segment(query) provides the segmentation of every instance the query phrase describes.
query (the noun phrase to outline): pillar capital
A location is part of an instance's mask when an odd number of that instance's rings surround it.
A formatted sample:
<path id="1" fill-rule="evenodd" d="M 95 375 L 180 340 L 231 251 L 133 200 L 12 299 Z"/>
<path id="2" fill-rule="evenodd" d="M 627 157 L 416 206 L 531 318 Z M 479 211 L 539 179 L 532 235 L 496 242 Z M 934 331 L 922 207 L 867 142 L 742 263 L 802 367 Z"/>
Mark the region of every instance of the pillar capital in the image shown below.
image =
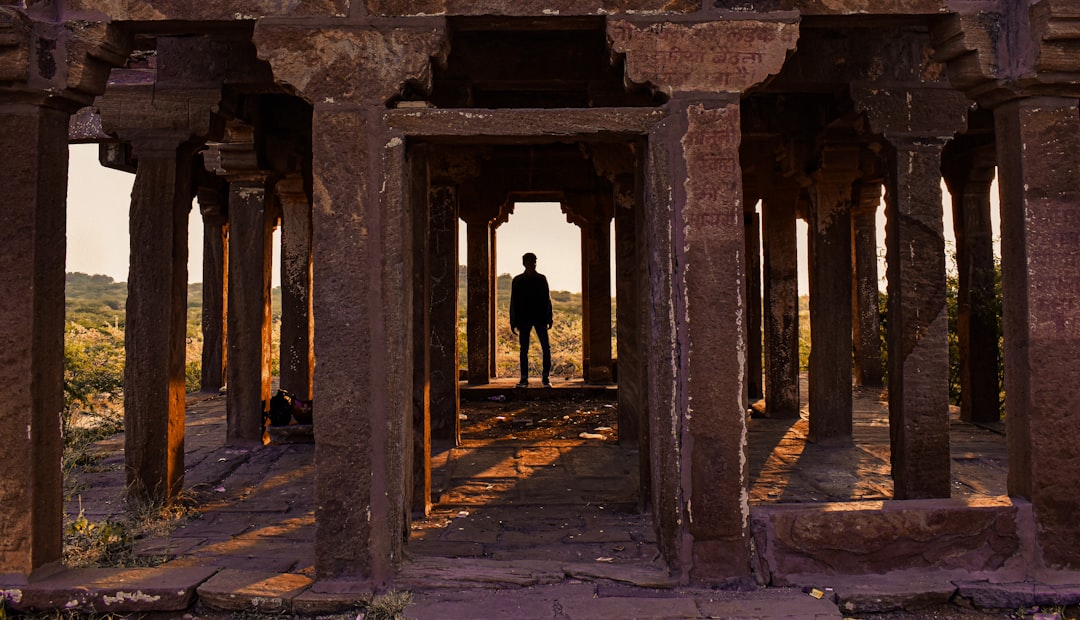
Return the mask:
<path id="1" fill-rule="evenodd" d="M 238 184 L 252 186 L 262 185 L 266 180 L 268 172 L 260 168 L 254 142 L 254 127 L 234 120 L 227 124 L 222 142 L 208 142 L 207 147 L 203 154 L 205 165 L 207 170 L 225 178 L 231 184 Z"/>
<path id="2" fill-rule="evenodd" d="M 6 84 L 0 91 L 0 101 L 20 101 L 53 106 L 72 112 L 91 103 L 94 97 L 103 91 L 112 67 L 122 65 L 128 54 L 129 42 L 119 29 L 109 24 L 89 21 L 80 21 L 76 24 L 52 20 L 50 15 L 37 13 L 15 6 L 0 6 L 0 84 Z"/>
<path id="3" fill-rule="evenodd" d="M 625 54 L 626 80 L 639 84 L 647 83 L 670 96 L 679 93 L 739 93 L 765 80 L 768 75 L 778 73 L 789 51 L 793 50 L 799 35 L 799 24 L 792 21 L 727 20 L 723 21 L 691 22 L 672 21 L 669 15 L 663 21 L 616 19 L 608 21 L 607 33 L 613 52 Z"/>
<path id="4" fill-rule="evenodd" d="M 1049 95 L 1075 99 L 1080 98 L 1080 60 L 1073 51 L 1080 40 L 1080 29 L 1076 29 L 1075 10 L 1070 2 L 1005 2 L 991 10 L 979 3 L 949 2 L 955 5 L 955 13 L 937 23 L 932 33 L 936 61 L 947 63 L 951 83 L 986 108 L 993 108 L 1008 100 L 1030 96 Z"/>
<path id="5" fill-rule="evenodd" d="M 431 87 L 430 59 L 444 52 L 446 39 L 445 18 L 409 18 L 407 27 L 402 20 L 373 18 L 336 27 L 327 27 L 314 30 L 307 24 L 274 20 L 261 20 L 256 24 L 254 40 L 260 58 L 269 62 L 277 82 L 313 104 L 351 102 L 384 104 L 398 94 L 406 82 L 418 83 L 425 91 Z"/>
<path id="6" fill-rule="evenodd" d="M 866 83 L 852 85 L 852 97 L 858 109 L 865 113 L 871 132 L 882 135 L 895 146 L 905 143 L 923 143 L 934 141 L 943 144 L 957 133 L 964 131 L 967 125 L 967 114 L 971 104 L 963 93 L 949 88 L 924 87 L 879 88 Z"/>

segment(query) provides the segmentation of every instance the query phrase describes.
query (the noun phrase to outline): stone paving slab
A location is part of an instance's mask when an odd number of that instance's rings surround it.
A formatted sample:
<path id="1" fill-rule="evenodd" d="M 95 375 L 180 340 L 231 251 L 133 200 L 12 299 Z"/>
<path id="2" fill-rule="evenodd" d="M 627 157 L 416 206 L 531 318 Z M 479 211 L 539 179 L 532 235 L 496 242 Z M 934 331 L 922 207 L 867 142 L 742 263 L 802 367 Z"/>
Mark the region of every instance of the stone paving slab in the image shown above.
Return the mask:
<path id="1" fill-rule="evenodd" d="M 703 618 L 723 618 L 733 620 L 829 620 L 840 619 L 844 617 L 835 604 L 825 598 L 818 599 L 797 589 L 768 588 L 751 592 L 711 592 L 707 594 L 699 594 L 696 598 L 697 604 Z"/>
<path id="2" fill-rule="evenodd" d="M 301 575 L 271 572 L 227 569 L 218 573 L 198 587 L 197 591 L 202 604 L 215 609 L 234 611 L 250 611 L 264 613 L 278 613 L 292 610 L 292 600 L 312 585 L 312 579 Z"/>
<path id="3" fill-rule="evenodd" d="M 1034 605 L 1062 606 L 1080 604 L 1080 582 L 1072 585 L 1065 584 L 1053 585 L 1040 582 L 1024 581 L 1001 583 L 992 583 L 988 581 L 958 580 L 956 584 L 959 596 L 972 602 L 977 607 L 991 609 L 1014 609 Z"/>
<path id="4" fill-rule="evenodd" d="M 1 591 L 9 609 L 20 611 L 65 609 L 71 611 L 113 613 L 134 613 L 150 611 L 177 611 L 187 609 L 194 601 L 197 587 L 218 572 L 216 567 L 199 566 L 187 568 L 157 567 L 147 568 L 101 568 L 69 569 L 20 587 L 10 588 Z"/>

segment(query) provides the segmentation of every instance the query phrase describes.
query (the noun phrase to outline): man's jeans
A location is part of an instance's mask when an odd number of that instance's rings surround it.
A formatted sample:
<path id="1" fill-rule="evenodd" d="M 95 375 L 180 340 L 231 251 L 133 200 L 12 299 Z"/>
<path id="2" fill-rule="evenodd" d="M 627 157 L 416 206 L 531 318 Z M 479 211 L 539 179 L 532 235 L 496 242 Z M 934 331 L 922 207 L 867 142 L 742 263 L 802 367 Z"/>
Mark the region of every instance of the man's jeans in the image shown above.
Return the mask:
<path id="1" fill-rule="evenodd" d="M 530 333 L 534 327 L 537 334 L 537 338 L 542 350 L 542 380 L 548 380 L 551 366 L 551 359 L 550 346 L 547 326 L 543 324 L 532 326 L 524 326 L 519 329 L 520 359 L 520 373 L 521 381 L 526 382 L 528 378 L 528 354 L 530 342 Z"/>

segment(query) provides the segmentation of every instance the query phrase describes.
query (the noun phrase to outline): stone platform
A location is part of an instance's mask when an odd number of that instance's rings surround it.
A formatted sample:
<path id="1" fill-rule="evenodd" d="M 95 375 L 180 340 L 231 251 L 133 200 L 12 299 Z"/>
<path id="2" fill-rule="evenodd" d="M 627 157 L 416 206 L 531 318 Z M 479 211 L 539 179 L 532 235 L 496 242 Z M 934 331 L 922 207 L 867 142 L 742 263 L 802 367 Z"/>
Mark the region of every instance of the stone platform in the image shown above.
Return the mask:
<path id="1" fill-rule="evenodd" d="M 750 420 L 751 499 L 760 575 L 780 586 L 728 592 L 681 587 L 679 575 L 662 561 L 648 513 L 641 511 L 637 449 L 597 440 L 471 441 L 434 450 L 435 507 L 429 517 L 414 519 L 406 560 L 394 586 L 413 592 L 414 602 L 405 613 L 412 618 L 678 617 L 835 618 L 862 612 L 885 613 L 965 599 L 990 608 L 1080 602 L 1080 576 L 1058 574 L 1036 583 L 1007 569 L 980 574 L 967 571 L 839 575 L 793 560 L 806 550 L 778 548 L 784 537 L 762 532 L 780 519 L 823 519 L 821 508 L 878 515 L 887 496 L 887 410 L 876 394 L 856 392 L 856 437 L 853 445 L 826 449 L 802 442 L 802 420 Z M 137 540 L 137 555 L 165 560 L 155 569 L 68 569 L 28 584 L 4 587 L 9 609 L 71 608 L 112 612 L 196 609 L 198 618 L 233 612 L 324 614 L 354 608 L 367 592 L 323 592 L 314 581 L 313 444 L 275 444 L 245 448 L 224 446 L 225 398 L 197 393 L 188 400 L 185 485 L 199 502 L 199 513 L 167 536 Z M 998 493 L 1004 486 L 1003 436 L 956 422 L 953 429 L 954 488 L 967 496 L 946 502 L 985 502 L 994 510 L 1014 510 Z M 66 512 L 96 522 L 115 517 L 123 511 L 123 436 L 95 444 L 102 459 L 70 480 Z M 570 385 L 529 389 L 515 391 L 558 394 Z M 856 540 L 847 531 L 820 540 Z M 849 472 L 850 458 L 861 464 Z M 817 587 L 822 599 L 809 595 Z"/>

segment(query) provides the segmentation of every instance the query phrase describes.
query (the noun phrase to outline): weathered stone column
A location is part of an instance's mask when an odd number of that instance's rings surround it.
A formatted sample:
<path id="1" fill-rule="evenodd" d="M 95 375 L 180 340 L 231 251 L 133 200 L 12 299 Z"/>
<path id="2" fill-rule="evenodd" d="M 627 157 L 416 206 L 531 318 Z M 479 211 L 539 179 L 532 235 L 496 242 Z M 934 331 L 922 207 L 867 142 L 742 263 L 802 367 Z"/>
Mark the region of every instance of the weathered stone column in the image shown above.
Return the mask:
<path id="1" fill-rule="evenodd" d="M 0 402 L 4 402 L 4 422 L 0 426 L 0 507 L 0 581 L 7 585 L 24 585 L 34 572 L 46 573 L 61 559 L 63 511 L 61 460 L 63 445 L 59 417 L 64 407 L 64 342 L 66 201 L 68 168 L 68 128 L 70 113 L 88 104 L 104 90 L 110 67 L 122 64 L 128 53 L 118 31 L 105 24 L 82 20 L 75 26 L 47 20 L 58 11 L 51 5 L 6 2 L 0 10 L 0 153 L 4 153 L 3 206 L 0 210 L 0 228 L 6 236 L 0 248 L 0 284 L 4 293 L 4 306 L 0 316 Z"/>
<path id="2" fill-rule="evenodd" d="M 958 282 L 957 301 L 957 333 L 959 350 L 961 404 L 961 419 L 970 422 L 995 422 L 1000 420 L 998 325 L 1001 309 L 995 294 L 996 280 L 992 233 L 990 191 L 996 168 L 995 150 L 992 143 L 975 145 L 959 138 L 945 146 L 942 169 L 952 200 Z"/>
<path id="3" fill-rule="evenodd" d="M 615 232 L 617 361 L 618 403 L 619 421 L 618 432 L 620 443 L 631 445 L 638 441 L 643 464 L 648 462 L 647 425 L 645 421 L 646 404 L 644 345 L 645 339 L 643 321 L 644 311 L 640 302 L 644 267 L 642 234 L 644 210 L 640 173 L 627 174 L 616 177 L 615 184 L 616 199 L 614 213 Z M 641 470 L 642 480 L 647 479 L 647 467 Z"/>
<path id="4" fill-rule="evenodd" d="M 467 227 L 467 307 L 468 379 L 469 385 L 484 385 L 489 383 L 490 377 L 492 342 L 495 333 L 491 331 L 491 317 L 494 307 L 490 304 L 492 296 L 489 288 L 494 267 L 490 242 L 492 238 L 490 227 L 490 213 L 479 212 L 475 204 L 469 218 L 465 219 Z"/>
<path id="5" fill-rule="evenodd" d="M 0 427 L 0 461 L 4 474 L 0 479 L 0 542 L 0 576 L 7 582 L 20 581 L 32 571 L 61 559 L 63 513 L 61 464 L 62 444 L 58 415 L 64 406 L 64 307 L 68 113 L 46 106 L 0 103 L 0 152 L 5 153 L 4 207 L 0 211 L 0 229 L 8 232 L 0 256 L 0 285 L 5 292 L 4 309 L 0 316 L 0 394 L 5 405 L 5 421 Z"/>
<path id="6" fill-rule="evenodd" d="M 746 258 L 747 332 L 747 388 L 749 400 L 759 400 L 763 395 L 762 379 L 763 371 L 762 354 L 762 304 L 760 218 L 756 212 L 746 211 L 744 215 Z M 744 203 L 754 201 L 747 208 L 753 209 L 758 197 L 744 198 Z"/>
<path id="7" fill-rule="evenodd" d="M 852 299 L 854 359 L 854 375 L 856 383 L 861 386 L 881 386 L 883 377 L 878 297 L 879 299 L 876 213 L 881 197 L 881 185 L 877 183 L 856 183 L 854 191 L 854 202 L 851 215 L 852 237 L 852 260 L 854 289 Z"/>
<path id="8" fill-rule="evenodd" d="M 417 144 L 407 149 L 407 174 L 405 190 L 411 217 L 412 237 L 412 324 L 411 328 L 413 376 L 412 389 L 412 442 L 411 477 L 406 492 L 414 515 L 428 515 L 432 504 L 431 462 L 430 353 L 429 349 L 431 281 L 428 273 L 429 265 L 427 258 L 430 232 L 428 202 L 428 173 L 429 145 Z"/>
<path id="9" fill-rule="evenodd" d="M 458 302 L 458 277 L 457 268 L 458 222 L 457 189 L 450 185 L 431 185 L 428 192 L 429 212 L 429 246 L 427 256 L 429 262 L 428 273 L 431 285 L 429 346 L 430 350 L 430 386 L 432 437 L 436 439 L 450 439 L 456 446 L 459 436 L 459 393 L 457 340 Z"/>
<path id="10" fill-rule="evenodd" d="M 745 21 L 666 23 L 662 30 L 645 23 L 614 20 L 607 25 L 613 51 L 625 54 L 626 78 L 637 83 L 650 83 L 674 96 L 668 105 L 672 113 L 650 131 L 647 186 L 649 285 L 647 296 L 649 407 L 657 433 L 651 433 L 653 507 L 660 548 L 685 580 L 716 583 L 745 581 L 751 575 L 747 500 L 745 362 L 746 351 L 743 204 L 739 158 L 740 130 L 739 93 L 777 70 L 799 34 L 796 23 Z M 695 58 L 690 62 L 672 50 L 694 50 Z M 731 57 L 740 59 L 740 67 L 732 68 Z M 718 94 L 701 100 L 702 92 Z"/>
<path id="11" fill-rule="evenodd" d="M 282 213 L 281 252 L 281 281 L 280 386 L 299 398 L 306 400 L 311 398 L 311 378 L 314 366 L 313 329 L 311 298 L 312 275 L 311 204 L 303 185 L 303 178 L 298 174 L 292 174 L 278 181 L 275 188 Z"/>
<path id="12" fill-rule="evenodd" d="M 808 230 L 811 342 L 808 379 L 809 437 L 811 441 L 837 440 L 843 442 L 850 441 L 852 430 L 852 401 L 851 232 L 850 214 L 853 183 L 858 173 L 858 143 L 828 140 L 821 155 L 821 166 L 814 176 L 814 184 L 810 189 L 812 205 Z"/>
<path id="13" fill-rule="evenodd" d="M 967 101 L 960 92 L 944 89 L 888 90 L 859 87 L 855 95 L 857 103 L 866 111 L 872 129 L 884 135 L 890 146 L 886 153 L 886 239 L 888 287 L 888 371 L 892 473 L 896 500 L 950 496 L 947 315 L 945 307 L 945 261 L 941 198 L 941 151 L 947 139 L 966 125 Z M 933 113 L 912 113 L 932 109 Z"/>
<path id="14" fill-rule="evenodd" d="M 186 319 L 187 315 L 187 221 L 193 195 L 191 183 L 192 151 L 180 143 L 188 136 L 131 136 L 134 154 L 138 161 L 129 218 L 131 252 L 126 306 L 124 396 L 125 460 L 128 494 L 137 500 L 170 498 L 182 489 L 184 468 Z"/>
<path id="15" fill-rule="evenodd" d="M 764 193 L 762 211 L 764 274 L 764 325 L 765 409 L 770 417 L 798 417 L 800 409 L 799 368 L 798 249 L 796 223 L 796 208 L 802 188 L 792 180 L 775 180 Z"/>
<path id="16" fill-rule="evenodd" d="M 1080 423 L 1080 342 L 1080 271 L 1075 260 L 1080 250 L 1080 220 L 1077 216 L 1080 192 L 1080 115 L 1075 97 L 1035 97 L 1011 101 L 995 109 L 1001 211 L 1007 413 L 1006 418 L 1009 465 L 1008 494 L 1031 500 L 1037 525 L 1035 537 L 1046 565 L 1075 569 L 1080 568 L 1080 523 L 1075 516 L 1080 503 L 1080 485 L 1076 485 L 1076 463 L 1080 456 L 1080 445 L 1075 436 Z M 1045 395 L 1048 388 L 1053 390 L 1052 398 Z"/>
<path id="17" fill-rule="evenodd" d="M 413 236 L 402 223 L 414 221 L 405 194 L 405 137 L 388 130 L 383 117 L 387 101 L 407 80 L 430 80 L 429 61 L 443 42 L 444 20 L 413 18 L 407 28 L 353 22 L 340 28 L 324 27 L 313 31 L 305 25 L 257 22 L 254 39 L 260 55 L 270 61 L 276 79 L 301 92 L 313 106 L 312 135 L 313 197 L 313 302 L 315 309 L 316 460 L 319 470 L 316 483 L 315 590 L 355 592 L 388 585 L 402 559 L 410 497 L 407 479 L 413 471 L 413 409 L 412 284 Z"/>
<path id="18" fill-rule="evenodd" d="M 225 369 L 228 361 L 225 354 L 227 291 L 226 287 L 228 268 L 227 254 L 228 240 L 228 227 L 225 207 L 227 187 L 223 182 L 220 188 L 199 188 L 197 193 L 203 220 L 203 251 L 202 282 L 203 303 L 202 324 L 203 345 L 201 365 L 201 391 L 217 393 L 225 383 Z"/>
<path id="19" fill-rule="evenodd" d="M 588 198 L 595 202 L 596 214 L 581 226 L 583 271 L 582 276 L 583 300 L 583 342 L 586 353 L 584 368 L 585 374 L 584 378 L 587 383 L 610 383 L 612 357 L 611 334 L 611 273 L 610 269 L 611 247 L 611 224 L 612 220 L 611 197 L 598 195 Z"/>
<path id="20" fill-rule="evenodd" d="M 264 416 L 271 394 L 270 353 L 266 336 L 270 326 L 271 243 L 275 219 L 268 210 L 266 190 L 267 172 L 259 169 L 255 158 L 253 128 L 235 123 L 229 126 L 225 142 L 209 144 L 204 156 L 208 168 L 225 178 L 229 185 L 228 211 L 229 215 L 227 342 L 227 439 L 230 443 L 263 441 Z"/>

